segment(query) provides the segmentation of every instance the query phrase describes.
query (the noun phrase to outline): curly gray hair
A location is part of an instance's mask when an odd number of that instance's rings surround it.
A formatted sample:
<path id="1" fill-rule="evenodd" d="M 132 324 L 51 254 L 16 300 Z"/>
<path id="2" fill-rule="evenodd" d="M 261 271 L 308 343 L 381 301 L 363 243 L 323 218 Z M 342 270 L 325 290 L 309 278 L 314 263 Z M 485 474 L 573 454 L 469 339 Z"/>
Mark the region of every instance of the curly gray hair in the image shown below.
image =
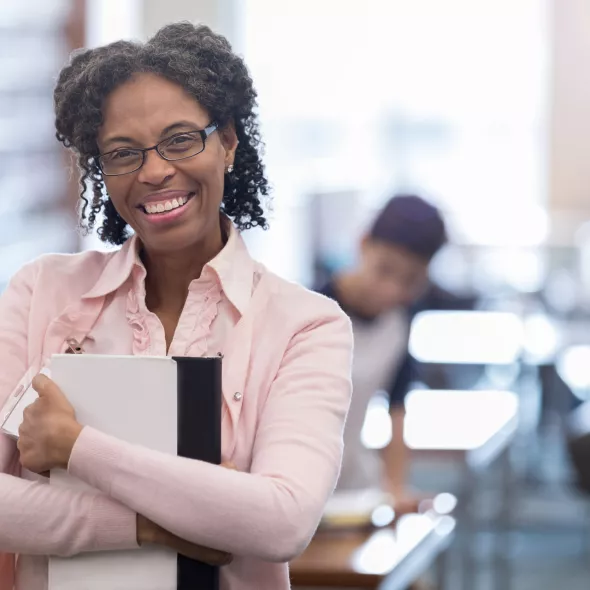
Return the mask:
<path id="1" fill-rule="evenodd" d="M 119 41 L 94 49 L 78 50 L 72 54 L 69 64 L 61 70 L 54 93 L 56 138 L 76 154 L 81 172 L 81 225 L 88 232 L 93 230 L 99 213 L 103 210 L 104 220 L 98 231 L 101 240 L 117 245 L 124 243 L 128 236 L 128 228 L 105 193 L 103 176 L 97 162 L 98 155 L 97 132 L 103 121 L 102 108 L 105 98 L 116 88 L 139 72 L 154 73 L 180 85 L 204 107 L 221 128 L 229 122 L 234 123 L 239 143 L 235 155 L 234 172 L 225 176 L 222 208 L 241 230 L 257 226 L 267 228 L 260 197 L 268 195 L 269 189 L 261 157 L 262 144 L 255 110 L 257 96 L 244 61 L 233 52 L 229 42 L 206 26 L 181 22 L 162 27 L 146 44 L 127 41 Z M 91 181 L 93 196 L 90 204 L 85 195 L 86 181 Z"/>

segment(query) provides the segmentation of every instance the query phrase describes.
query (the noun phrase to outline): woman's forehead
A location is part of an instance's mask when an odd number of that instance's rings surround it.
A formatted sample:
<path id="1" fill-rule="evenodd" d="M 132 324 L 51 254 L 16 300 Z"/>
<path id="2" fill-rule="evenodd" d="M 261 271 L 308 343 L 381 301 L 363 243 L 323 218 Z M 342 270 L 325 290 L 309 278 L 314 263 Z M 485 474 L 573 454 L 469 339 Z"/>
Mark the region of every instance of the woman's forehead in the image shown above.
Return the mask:
<path id="1" fill-rule="evenodd" d="M 179 85 L 155 74 L 138 74 L 111 92 L 103 103 L 103 123 L 99 131 L 99 141 L 107 141 L 112 134 L 128 136 L 160 134 L 162 130 L 180 120 L 191 122 L 201 129 L 209 123 L 209 117 L 205 109 Z"/>

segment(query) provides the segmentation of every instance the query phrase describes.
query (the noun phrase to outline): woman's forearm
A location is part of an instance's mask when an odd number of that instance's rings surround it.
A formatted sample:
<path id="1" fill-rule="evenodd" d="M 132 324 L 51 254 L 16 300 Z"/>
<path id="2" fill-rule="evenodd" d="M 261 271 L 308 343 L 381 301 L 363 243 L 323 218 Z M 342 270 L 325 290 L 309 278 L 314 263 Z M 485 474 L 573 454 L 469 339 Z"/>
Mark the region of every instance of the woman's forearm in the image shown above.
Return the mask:
<path id="1" fill-rule="evenodd" d="M 169 456 L 116 440 L 91 429 L 85 429 L 75 449 L 70 472 L 155 522 L 167 530 L 188 541 L 237 555 L 250 555 L 269 561 L 285 562 L 290 560 L 303 551 L 314 532 L 335 474 L 312 467 L 296 466 L 297 470 L 307 471 L 308 489 L 298 486 L 299 482 L 282 479 L 278 476 L 242 473 L 198 461 Z M 337 468 L 338 460 L 328 460 L 326 464 Z"/>
<path id="2" fill-rule="evenodd" d="M 285 484 L 270 478 L 237 472 L 201 462 L 166 455 L 117 441 L 90 429 L 85 429 L 82 435 L 81 447 L 74 451 L 83 451 L 86 457 L 71 471 L 93 485 L 182 538 L 191 542 L 236 554 L 251 554 L 270 561 L 288 561 L 298 550 L 299 541 L 305 546 L 307 539 L 298 540 L 298 531 L 304 530 L 304 507 L 297 506 Z M 121 449 L 123 455 L 116 459 L 111 453 Z M 88 462 L 87 450 L 94 456 Z"/>
<path id="3" fill-rule="evenodd" d="M 88 551 L 137 548 L 136 529 L 136 516 L 134 512 L 103 494 L 95 494 L 53 487 L 44 483 L 27 481 L 5 474 L 0 474 L 0 552 L 68 556 Z"/>

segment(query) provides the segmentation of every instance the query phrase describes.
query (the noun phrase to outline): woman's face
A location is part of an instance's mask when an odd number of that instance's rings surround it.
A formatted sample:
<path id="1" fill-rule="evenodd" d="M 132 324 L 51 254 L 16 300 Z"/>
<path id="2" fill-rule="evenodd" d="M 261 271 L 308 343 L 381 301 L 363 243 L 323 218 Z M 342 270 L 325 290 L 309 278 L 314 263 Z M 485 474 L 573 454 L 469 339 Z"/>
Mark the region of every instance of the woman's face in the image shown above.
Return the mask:
<path id="1" fill-rule="evenodd" d="M 225 169 L 233 162 L 237 141 L 234 127 L 214 131 L 206 140 L 204 150 L 193 157 L 174 161 L 166 161 L 154 150 L 146 152 L 143 166 L 138 171 L 116 176 L 104 176 L 107 191 L 116 210 L 138 235 L 149 253 L 172 253 L 195 247 L 215 246 L 220 237 L 219 211 L 223 195 Z M 116 89 L 106 98 L 103 109 L 103 123 L 98 134 L 98 144 L 101 155 L 115 151 L 114 166 L 130 156 L 124 149 L 137 148 L 148 148 L 179 134 L 205 129 L 212 122 L 206 110 L 180 86 L 156 75 L 141 73 Z M 187 140 L 186 135 L 172 140 L 171 154 Z"/>

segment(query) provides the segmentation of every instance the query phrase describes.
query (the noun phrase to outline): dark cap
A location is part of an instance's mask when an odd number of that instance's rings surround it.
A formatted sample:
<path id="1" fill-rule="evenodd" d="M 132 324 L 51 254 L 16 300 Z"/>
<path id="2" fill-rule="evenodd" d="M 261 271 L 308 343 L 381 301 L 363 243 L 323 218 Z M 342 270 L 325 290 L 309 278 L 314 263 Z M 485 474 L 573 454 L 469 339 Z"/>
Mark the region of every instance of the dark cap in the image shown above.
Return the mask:
<path id="1" fill-rule="evenodd" d="M 420 197 L 412 195 L 397 195 L 390 199 L 377 216 L 370 230 L 370 238 L 401 246 L 414 254 L 429 261 L 447 241 L 445 223 L 438 209 Z"/>

